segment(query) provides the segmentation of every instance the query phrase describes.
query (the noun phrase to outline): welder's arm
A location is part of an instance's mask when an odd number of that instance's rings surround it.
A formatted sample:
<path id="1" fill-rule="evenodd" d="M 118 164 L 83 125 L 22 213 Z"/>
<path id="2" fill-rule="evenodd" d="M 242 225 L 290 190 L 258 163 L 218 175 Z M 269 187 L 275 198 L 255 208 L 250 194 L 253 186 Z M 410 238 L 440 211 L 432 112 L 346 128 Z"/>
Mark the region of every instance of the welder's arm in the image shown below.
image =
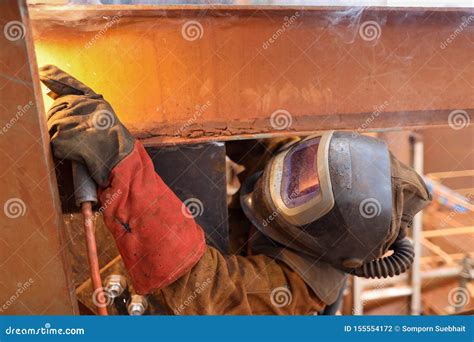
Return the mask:
<path id="1" fill-rule="evenodd" d="M 221 255 L 217 250 L 205 246 L 202 230 L 189 215 L 184 215 L 182 203 L 155 172 L 154 167 L 148 155 L 140 143 L 136 142 L 133 152 L 116 166 L 111 173 L 108 187 L 100 191 L 101 204 L 106 208 L 103 214 L 106 225 L 112 231 L 128 271 L 132 278 L 135 290 L 141 293 L 148 293 L 154 289 L 162 289 L 153 294 L 163 300 L 170 313 L 181 314 L 306 314 L 318 311 L 323 307 L 322 303 L 305 284 L 301 277 L 287 267 L 264 255 L 246 257 Z"/>
<path id="2" fill-rule="evenodd" d="M 312 291 L 298 274 L 285 265 L 265 255 L 258 255 L 246 257 L 238 256 L 224 256 L 214 248 L 208 247 L 204 255 L 192 270 L 170 285 L 152 294 L 155 298 L 170 314 L 189 315 L 292 315 L 300 315 L 313 314 L 322 310 L 325 305 Z"/>
<path id="3" fill-rule="evenodd" d="M 183 207 L 182 203 L 156 173 L 151 160 L 140 142 L 135 142 L 134 148 L 130 155 L 113 168 L 110 175 L 108 187 L 99 189 L 99 197 L 102 205 L 109 204 L 103 213 L 105 223 L 114 236 L 123 260 L 132 279 L 135 290 L 142 294 L 148 293 L 152 290 L 168 285 L 190 270 L 202 256 L 205 250 L 205 243 L 203 231 L 192 218 L 189 218 L 182 213 Z"/>
<path id="4" fill-rule="evenodd" d="M 56 158 L 72 160 L 87 166 L 90 174 L 99 186 L 99 195 L 101 207 L 106 225 L 113 235 L 125 265 L 131 277 L 136 292 L 143 294 L 170 284 L 191 269 L 205 252 L 205 243 L 203 231 L 194 220 L 183 215 L 181 202 L 155 172 L 152 162 L 140 142 L 137 142 L 119 120 L 110 104 L 88 87 L 70 75 L 51 64 L 40 69 L 40 79 L 55 95 L 56 99 L 48 114 L 48 126 L 53 152 Z"/>

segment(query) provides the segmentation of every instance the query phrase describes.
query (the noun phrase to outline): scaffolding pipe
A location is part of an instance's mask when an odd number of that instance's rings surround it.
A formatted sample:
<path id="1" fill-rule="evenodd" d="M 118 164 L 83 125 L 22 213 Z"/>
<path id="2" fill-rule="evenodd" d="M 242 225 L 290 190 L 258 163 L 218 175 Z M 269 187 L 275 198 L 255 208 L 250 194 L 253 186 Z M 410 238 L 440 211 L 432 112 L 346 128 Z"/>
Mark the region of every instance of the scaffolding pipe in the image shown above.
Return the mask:
<path id="1" fill-rule="evenodd" d="M 412 266 L 411 279 L 412 294 L 411 299 L 411 315 L 420 315 L 422 310 L 421 303 L 421 288 L 422 284 L 421 265 L 421 256 L 422 250 L 421 246 L 422 232 L 422 212 L 419 212 L 414 218 L 412 235 L 414 250 L 414 261 Z M 416 172 L 421 175 L 423 174 L 424 151 L 424 147 L 422 139 L 419 135 L 415 135 L 412 137 L 413 147 L 413 167 Z"/>
<path id="2" fill-rule="evenodd" d="M 412 294 L 412 288 L 409 286 L 405 286 L 401 287 L 393 287 L 377 289 L 372 290 L 364 292 L 361 297 L 362 298 L 362 302 L 366 302 L 371 301 L 383 299 L 390 299 L 408 296 Z"/>
<path id="3" fill-rule="evenodd" d="M 377 280 L 381 283 L 377 284 L 371 280 L 364 280 L 359 286 L 360 288 L 360 293 L 359 297 L 361 302 L 364 303 L 375 300 L 394 298 L 408 296 L 413 294 L 410 287 L 401 287 L 381 288 L 388 284 L 383 280 Z M 421 278 L 424 279 L 437 279 L 459 277 L 463 269 L 460 265 L 455 267 L 449 267 L 439 268 L 427 271 L 420 272 Z M 406 280 L 408 276 L 404 275 L 397 276 L 398 281 Z M 368 287 L 374 284 L 377 288 L 370 290 L 364 292 L 364 288 Z M 362 308 L 359 311 L 361 315 L 364 307 L 362 303 Z M 359 281 L 363 279 L 359 279 Z"/>
<path id="4" fill-rule="evenodd" d="M 364 287 L 364 279 L 354 276 L 353 279 L 353 315 L 362 315 L 363 313 L 364 304 L 362 300 L 362 294 Z"/>

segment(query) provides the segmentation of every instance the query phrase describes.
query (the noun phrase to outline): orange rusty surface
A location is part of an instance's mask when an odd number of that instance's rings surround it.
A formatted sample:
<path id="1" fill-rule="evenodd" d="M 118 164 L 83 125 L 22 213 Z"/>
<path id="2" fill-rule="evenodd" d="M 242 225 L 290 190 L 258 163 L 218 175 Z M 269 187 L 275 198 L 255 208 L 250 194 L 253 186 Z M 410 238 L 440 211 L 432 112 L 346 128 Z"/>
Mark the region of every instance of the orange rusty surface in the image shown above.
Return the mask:
<path id="1" fill-rule="evenodd" d="M 121 119 L 135 135 L 149 143 L 160 143 L 250 137 L 272 134 L 305 133 L 321 129 L 370 129 L 448 125 L 448 114 L 454 110 L 466 110 L 469 119 L 473 115 L 474 101 L 473 93 L 474 65 L 472 61 L 474 38 L 473 12 L 468 9 L 417 9 L 373 8 L 359 9 L 264 7 L 215 7 L 205 9 L 194 7 L 124 6 L 49 7 L 30 6 L 36 48 L 39 64 L 53 63 L 78 77 L 110 101 Z M 271 117 L 276 110 L 283 119 L 291 115 L 291 125 L 285 125 L 285 120 L 272 122 Z M 375 30 L 375 39 L 371 40 L 370 32 L 362 33 L 368 22 Z M 190 23 L 194 25 L 196 35 L 182 33 Z M 470 25 L 457 30 L 469 20 Z"/>
<path id="2" fill-rule="evenodd" d="M 70 276 L 69 265 L 64 254 L 67 252 L 55 174 L 50 151 L 45 117 L 38 79 L 31 35 L 27 15 L 26 7 L 23 1 L 10 0 L 0 2 L 0 21 L 1 25 L 0 46 L 0 220 L 0 315 L 31 314 L 57 315 L 77 313 L 77 304 Z"/>

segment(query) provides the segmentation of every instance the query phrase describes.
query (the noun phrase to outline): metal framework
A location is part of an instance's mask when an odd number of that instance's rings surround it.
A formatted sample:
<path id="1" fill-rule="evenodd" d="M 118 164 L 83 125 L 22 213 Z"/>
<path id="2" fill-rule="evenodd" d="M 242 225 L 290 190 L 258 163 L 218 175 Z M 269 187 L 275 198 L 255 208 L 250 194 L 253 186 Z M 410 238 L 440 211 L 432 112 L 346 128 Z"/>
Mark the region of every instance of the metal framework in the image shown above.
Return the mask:
<path id="1" fill-rule="evenodd" d="M 30 6 L 31 26 L 24 0 L 0 1 L 1 32 L 7 32 L 6 25 L 16 24 L 20 36 L 1 35 L 0 92 L 1 96 L 0 115 L 8 130 L 0 138 L 1 206 L 16 200 L 22 210 L 17 218 L 2 216 L 0 272 L 9 276 L 0 279 L 1 304 L 13 298 L 9 290 L 29 280 L 30 274 L 36 274 L 31 288 L 9 306 L 8 313 L 63 314 L 78 312 L 70 276 L 70 264 L 65 256 L 68 240 L 64 237 L 59 199 L 49 145 L 33 47 L 33 38 L 39 64 L 53 63 L 75 75 L 107 98 L 133 133 L 149 145 L 183 143 L 309 133 L 322 129 L 358 129 L 363 130 L 448 125 L 451 112 L 461 110 L 470 121 L 474 104 L 471 85 L 474 65 L 471 61 L 474 27 L 470 26 L 448 42 L 470 12 L 466 9 L 437 9 L 294 7 L 98 6 Z M 369 37 L 364 29 L 368 22 L 377 33 Z M 28 116 L 22 111 L 29 102 Z"/>
<path id="2" fill-rule="evenodd" d="M 304 134 L 323 129 L 358 129 L 363 130 L 448 125 L 449 114 L 455 110 L 463 110 L 470 119 L 474 105 L 470 83 L 474 70 L 470 57 L 474 42 L 472 25 L 465 28 L 447 46 L 446 42 L 470 14 L 469 9 L 371 8 L 252 6 L 148 6 L 141 5 L 77 6 L 31 6 L 36 47 L 39 64 L 53 63 L 78 76 L 109 100 L 127 126 L 147 144 L 157 144 L 237 139 L 292 134 Z M 370 30 L 376 35 L 368 36 Z"/>

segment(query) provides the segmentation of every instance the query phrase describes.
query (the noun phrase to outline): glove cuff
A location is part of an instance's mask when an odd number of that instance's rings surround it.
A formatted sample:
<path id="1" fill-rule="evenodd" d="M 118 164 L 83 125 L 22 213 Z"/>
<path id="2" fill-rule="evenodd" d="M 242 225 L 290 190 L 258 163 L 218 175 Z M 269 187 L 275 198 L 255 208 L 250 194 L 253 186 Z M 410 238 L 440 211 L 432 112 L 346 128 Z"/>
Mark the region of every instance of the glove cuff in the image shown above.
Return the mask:
<path id="1" fill-rule="evenodd" d="M 144 294 L 169 285 L 186 273 L 198 262 L 205 251 L 206 246 L 203 231 L 193 218 L 184 216 L 185 208 L 180 200 L 155 172 L 153 164 L 141 143 L 136 141 L 132 152 L 114 167 L 110 174 L 108 187 L 99 191 L 100 200 L 103 208 L 104 221 L 114 237 L 124 263 L 131 277 L 134 288 L 137 293 Z"/>

